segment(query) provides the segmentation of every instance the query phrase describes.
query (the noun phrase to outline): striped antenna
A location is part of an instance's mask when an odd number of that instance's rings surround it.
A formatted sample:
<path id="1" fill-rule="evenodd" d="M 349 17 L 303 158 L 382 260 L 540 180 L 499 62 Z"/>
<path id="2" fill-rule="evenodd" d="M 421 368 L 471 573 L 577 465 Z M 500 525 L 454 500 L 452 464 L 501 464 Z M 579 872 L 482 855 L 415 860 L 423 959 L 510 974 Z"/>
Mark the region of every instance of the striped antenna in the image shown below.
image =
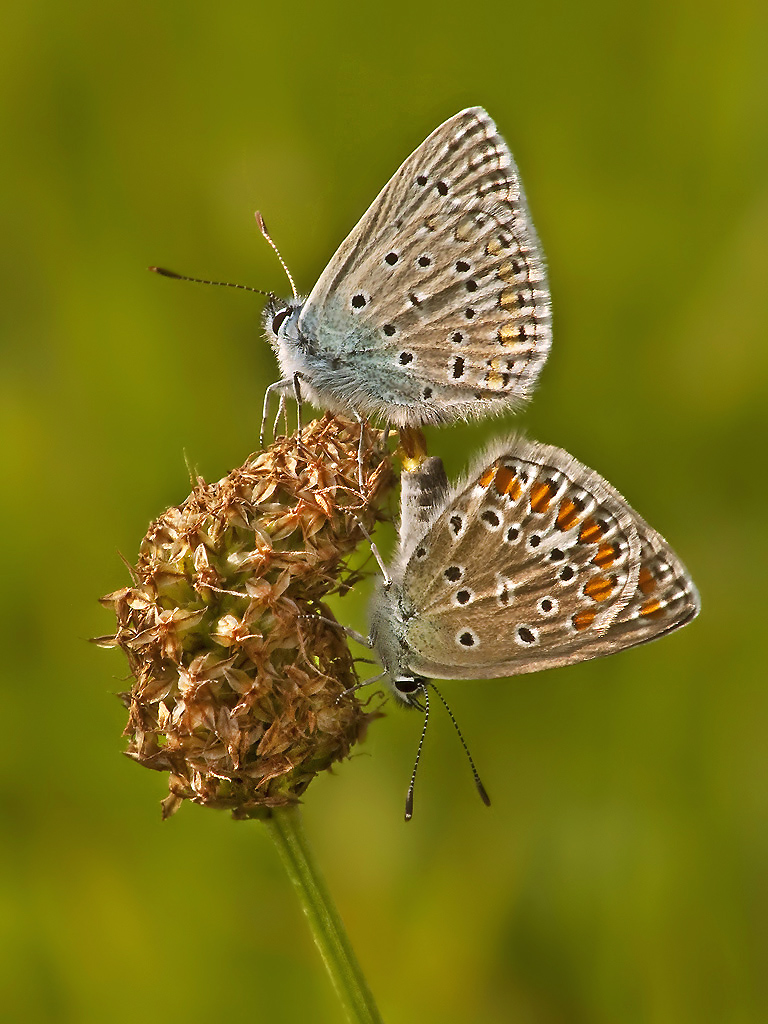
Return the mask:
<path id="1" fill-rule="evenodd" d="M 429 703 L 428 686 L 432 688 L 444 706 L 455 729 L 469 762 L 473 774 L 476 787 L 479 795 L 486 806 L 490 806 L 490 799 L 479 776 L 473 759 L 456 720 L 445 698 L 432 681 L 425 681 L 419 685 L 424 702 L 424 720 L 412 774 L 406 798 L 405 813 L 405 820 L 410 821 L 413 815 L 413 805 L 415 781 L 429 720 Z M 411 706 L 420 707 L 415 701 Z"/>
<path id="2" fill-rule="evenodd" d="M 276 245 L 270 235 L 266 227 L 262 214 L 256 210 L 255 215 L 257 223 L 262 234 L 277 256 L 289 281 L 292 291 L 293 299 L 298 302 L 298 296 L 293 278 Z"/>
<path id="3" fill-rule="evenodd" d="M 150 265 L 149 270 L 162 276 L 174 279 L 209 285 L 232 288 L 251 292 L 274 298 L 274 294 L 270 292 L 253 287 L 235 283 L 215 281 L 179 274 L 168 269 Z"/>

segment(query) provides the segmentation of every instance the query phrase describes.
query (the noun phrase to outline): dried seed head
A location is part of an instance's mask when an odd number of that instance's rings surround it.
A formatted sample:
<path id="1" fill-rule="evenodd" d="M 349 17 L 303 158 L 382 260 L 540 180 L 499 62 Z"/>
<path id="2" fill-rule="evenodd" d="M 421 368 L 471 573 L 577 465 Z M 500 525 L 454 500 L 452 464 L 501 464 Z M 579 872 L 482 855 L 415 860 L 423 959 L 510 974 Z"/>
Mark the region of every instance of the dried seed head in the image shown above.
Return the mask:
<path id="1" fill-rule="evenodd" d="M 239 818 L 264 816 L 269 808 L 296 802 L 316 773 L 346 757 L 374 714 L 366 713 L 352 694 L 336 704 L 338 695 L 357 681 L 344 633 L 318 617 L 331 615 L 322 598 L 348 588 L 353 580 L 343 561 L 362 538 L 358 521 L 372 531 L 377 509 L 393 480 L 380 433 L 365 426 L 362 493 L 358 481 L 358 425 L 328 416 L 307 426 L 300 437 L 281 438 L 220 481 L 209 485 L 200 479 L 188 499 L 152 523 L 141 547 L 133 585 L 101 599 L 117 613 L 117 634 L 96 641 L 105 646 L 120 646 L 127 655 L 134 681 L 130 692 L 120 695 L 129 711 L 127 755 L 145 766 L 170 773 L 169 794 L 162 806 L 166 818 L 185 800 L 230 809 Z"/>

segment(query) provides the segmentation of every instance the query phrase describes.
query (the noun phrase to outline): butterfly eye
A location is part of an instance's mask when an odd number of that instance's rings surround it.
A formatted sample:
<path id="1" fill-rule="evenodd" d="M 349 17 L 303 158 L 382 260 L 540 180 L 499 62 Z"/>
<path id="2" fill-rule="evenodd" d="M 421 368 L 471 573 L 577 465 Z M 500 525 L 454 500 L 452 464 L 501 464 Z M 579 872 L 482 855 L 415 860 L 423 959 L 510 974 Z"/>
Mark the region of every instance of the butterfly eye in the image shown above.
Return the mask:
<path id="1" fill-rule="evenodd" d="M 277 334 L 282 324 L 290 312 L 290 307 L 286 307 L 278 312 L 273 318 L 272 323 L 272 330 L 274 334 Z"/>
<path id="2" fill-rule="evenodd" d="M 426 680 L 421 677 L 400 677 L 395 680 L 395 686 L 398 692 L 402 695 L 409 695 L 422 690 L 425 686 Z"/>
<path id="3" fill-rule="evenodd" d="M 401 678 L 396 681 L 396 686 L 399 692 L 406 694 L 415 692 L 419 687 L 415 679 L 411 679 Z"/>

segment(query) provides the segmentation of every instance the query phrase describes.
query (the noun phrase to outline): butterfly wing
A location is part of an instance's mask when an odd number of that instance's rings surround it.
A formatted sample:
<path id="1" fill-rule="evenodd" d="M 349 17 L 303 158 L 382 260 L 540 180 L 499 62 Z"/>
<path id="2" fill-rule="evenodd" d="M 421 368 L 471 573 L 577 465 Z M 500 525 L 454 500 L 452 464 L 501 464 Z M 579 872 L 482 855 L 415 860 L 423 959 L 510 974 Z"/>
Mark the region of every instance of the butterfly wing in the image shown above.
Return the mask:
<path id="1" fill-rule="evenodd" d="M 548 668 L 603 655 L 659 637 L 693 619 L 699 608 L 698 594 L 685 568 L 661 536 L 649 526 L 607 482 L 561 449 L 515 439 L 460 488 L 423 538 L 415 542 L 406 554 L 402 589 L 410 609 L 405 636 L 413 672 L 445 678 L 499 677 Z"/>
<path id="2" fill-rule="evenodd" d="M 637 588 L 626 606 L 622 608 L 611 625 L 609 641 L 617 649 L 635 645 L 660 637 L 692 620 L 700 611 L 700 599 L 696 588 L 685 567 L 663 538 L 638 516 L 636 522 L 641 544 L 640 565 Z"/>
<path id="3" fill-rule="evenodd" d="M 345 387 L 347 400 L 361 413 L 376 412 L 398 425 L 446 421 L 499 411 L 529 396 L 550 348 L 550 299 L 542 256 L 513 159 L 494 123 L 481 108 L 470 108 L 447 120 L 403 163 L 337 251 L 305 303 L 298 323 L 300 335 L 336 372 L 336 388 Z"/>

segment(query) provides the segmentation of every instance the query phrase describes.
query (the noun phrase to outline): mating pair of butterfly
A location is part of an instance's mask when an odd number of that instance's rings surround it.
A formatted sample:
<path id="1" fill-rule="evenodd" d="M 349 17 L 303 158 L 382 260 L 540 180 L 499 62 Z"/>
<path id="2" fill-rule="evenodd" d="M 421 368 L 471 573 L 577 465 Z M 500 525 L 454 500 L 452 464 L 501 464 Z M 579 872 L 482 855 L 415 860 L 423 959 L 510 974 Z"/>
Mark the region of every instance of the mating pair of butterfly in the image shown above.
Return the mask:
<path id="1" fill-rule="evenodd" d="M 271 296 L 265 312 L 266 334 L 278 358 L 283 378 L 268 391 L 293 389 L 319 407 L 359 418 L 376 416 L 398 427 L 449 422 L 499 413 L 529 398 L 551 345 L 551 309 L 544 262 L 512 156 L 486 111 L 472 107 L 445 121 L 403 163 L 332 258 L 308 298 L 279 303 Z M 659 637 L 690 621 L 700 609 L 696 587 L 671 548 L 604 479 L 561 449 L 510 436 L 485 454 L 461 482 L 450 488 L 439 459 L 427 459 L 413 472 L 403 472 L 399 545 L 392 568 L 385 569 L 373 604 L 370 643 L 379 656 L 395 695 L 406 704 L 420 707 L 431 678 L 505 677 L 601 656 Z"/>

